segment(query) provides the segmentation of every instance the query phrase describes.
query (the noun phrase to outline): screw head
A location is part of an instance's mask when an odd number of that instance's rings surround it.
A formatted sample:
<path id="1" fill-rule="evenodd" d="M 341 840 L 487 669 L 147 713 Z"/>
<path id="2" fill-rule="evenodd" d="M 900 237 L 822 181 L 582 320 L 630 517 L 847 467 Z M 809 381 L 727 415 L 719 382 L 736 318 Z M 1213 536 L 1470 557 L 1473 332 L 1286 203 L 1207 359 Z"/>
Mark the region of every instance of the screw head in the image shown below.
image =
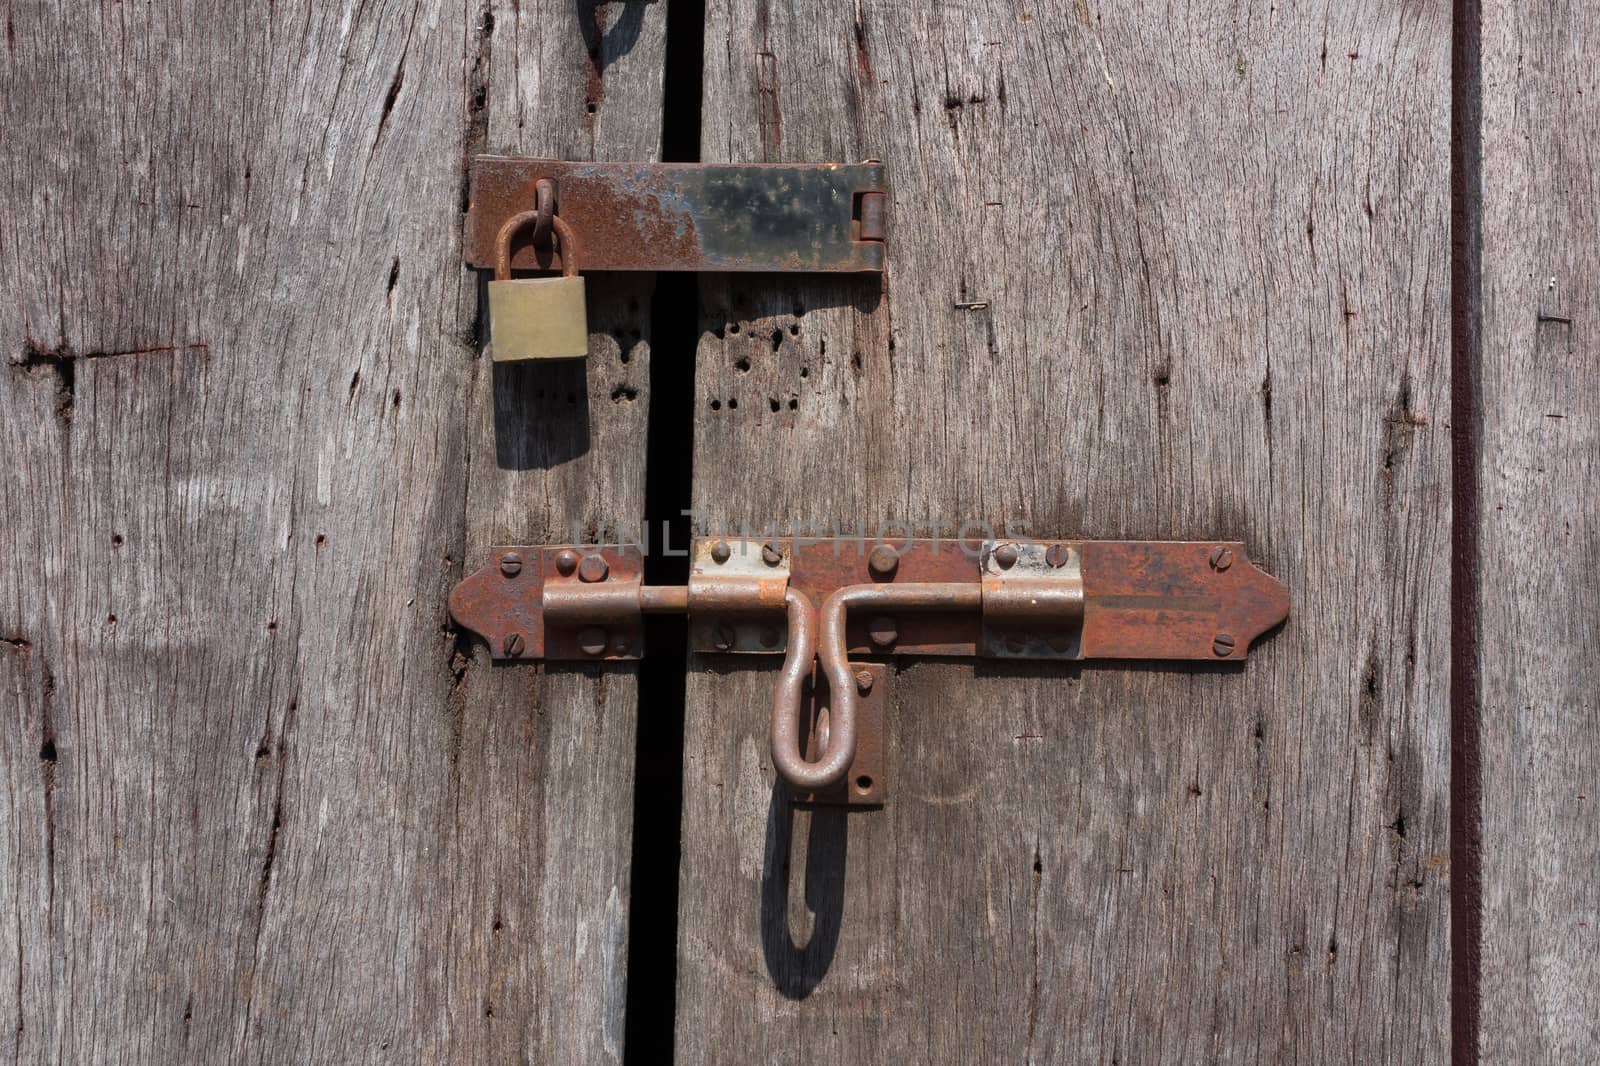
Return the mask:
<path id="1" fill-rule="evenodd" d="M 1219 657 L 1227 657 L 1233 653 L 1236 646 L 1235 639 L 1231 634 L 1220 633 L 1215 636 L 1213 644 L 1213 653 Z"/>
<path id="2" fill-rule="evenodd" d="M 872 673 L 866 669 L 855 673 L 854 678 L 859 694 L 864 695 L 868 694 L 872 690 L 874 683 L 874 678 Z"/>
<path id="3" fill-rule="evenodd" d="M 1234 559 L 1233 552 L 1225 546 L 1218 546 L 1211 552 L 1209 560 L 1211 567 L 1218 572 L 1226 571 L 1233 563 Z"/>
<path id="4" fill-rule="evenodd" d="M 1051 650 L 1059 654 L 1064 654 L 1070 651 L 1073 645 L 1073 639 L 1071 635 L 1065 633 L 1057 632 L 1047 636 L 1045 642 Z"/>
<path id="5" fill-rule="evenodd" d="M 564 549 L 558 553 L 555 559 L 555 566 L 560 575 L 570 577 L 577 569 L 579 565 L 579 555 L 570 549 Z"/>
<path id="6" fill-rule="evenodd" d="M 604 581 L 609 574 L 609 567 L 606 561 L 600 555 L 586 555 L 579 564 L 578 573 L 580 581 L 587 583 L 594 583 Z"/>
<path id="7" fill-rule="evenodd" d="M 718 651 L 730 651 L 736 643 L 736 634 L 732 627 L 724 624 L 716 626 L 712 633 L 712 644 Z"/>
<path id="8" fill-rule="evenodd" d="M 769 541 L 764 544 L 762 550 L 762 558 L 764 563 L 769 566 L 778 566 L 783 560 L 783 553 L 776 543 Z"/>
<path id="9" fill-rule="evenodd" d="M 1053 568 L 1061 568 L 1066 566 L 1070 560 L 1072 554 L 1065 544 L 1053 544 L 1046 550 L 1046 563 Z"/>
<path id="10" fill-rule="evenodd" d="M 869 636 L 873 644 L 880 647 L 886 647 L 894 643 L 898 638 L 898 630 L 894 619 L 886 616 L 879 616 L 872 619 L 869 623 Z"/>
<path id="11" fill-rule="evenodd" d="M 522 558 L 518 552 L 506 552 L 500 557 L 499 564 L 501 573 L 508 578 L 516 576 L 522 570 Z"/>
<path id="12" fill-rule="evenodd" d="M 759 636 L 760 643 L 765 647 L 771 648 L 776 647 L 779 642 L 779 633 L 776 627 L 770 626 L 766 626 L 761 629 Z"/>
<path id="13" fill-rule="evenodd" d="M 1016 633 L 1008 633 L 1005 638 L 1005 645 L 1007 650 L 1015 654 L 1019 654 L 1025 650 L 1026 646 L 1026 641 L 1022 634 Z"/>
<path id="14" fill-rule="evenodd" d="M 502 646 L 502 655 L 509 657 L 515 657 L 520 656 L 525 647 L 524 637 L 519 633 L 513 632 L 504 639 Z"/>
<path id="15" fill-rule="evenodd" d="M 712 547 L 711 556 L 715 563 L 719 564 L 725 564 L 731 557 L 731 549 L 726 540 L 720 540 Z"/>
<path id="16" fill-rule="evenodd" d="M 899 552 L 887 545 L 881 544 L 873 548 L 868 559 L 869 570 L 873 575 L 881 580 L 887 580 L 893 577 L 897 570 L 899 561 Z"/>
<path id="17" fill-rule="evenodd" d="M 1010 543 L 1000 544 L 994 551 L 993 556 L 995 562 L 1003 569 L 1008 569 L 1015 565 L 1018 560 L 1018 551 L 1015 545 Z"/>
<path id="18" fill-rule="evenodd" d="M 608 642 L 607 632 L 599 627 L 588 627 L 581 630 L 578 634 L 578 641 L 580 649 L 586 654 L 592 656 L 599 656 L 605 652 Z"/>

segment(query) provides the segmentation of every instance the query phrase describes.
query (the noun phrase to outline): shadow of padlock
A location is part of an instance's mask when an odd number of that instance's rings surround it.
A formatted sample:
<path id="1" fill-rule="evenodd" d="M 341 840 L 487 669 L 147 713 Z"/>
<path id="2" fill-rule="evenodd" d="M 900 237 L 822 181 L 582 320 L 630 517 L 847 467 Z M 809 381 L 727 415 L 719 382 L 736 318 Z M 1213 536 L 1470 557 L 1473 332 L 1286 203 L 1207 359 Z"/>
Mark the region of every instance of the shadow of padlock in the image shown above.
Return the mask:
<path id="1" fill-rule="evenodd" d="M 584 279 L 577 274 L 578 246 L 572 227 L 558 216 L 550 215 L 550 224 L 559 243 L 563 267 L 562 277 L 514 279 L 510 278 L 511 242 L 518 230 L 539 220 L 539 211 L 526 211 L 510 217 L 497 234 L 495 276 L 488 286 L 492 357 L 495 362 L 587 358 L 588 340 Z"/>

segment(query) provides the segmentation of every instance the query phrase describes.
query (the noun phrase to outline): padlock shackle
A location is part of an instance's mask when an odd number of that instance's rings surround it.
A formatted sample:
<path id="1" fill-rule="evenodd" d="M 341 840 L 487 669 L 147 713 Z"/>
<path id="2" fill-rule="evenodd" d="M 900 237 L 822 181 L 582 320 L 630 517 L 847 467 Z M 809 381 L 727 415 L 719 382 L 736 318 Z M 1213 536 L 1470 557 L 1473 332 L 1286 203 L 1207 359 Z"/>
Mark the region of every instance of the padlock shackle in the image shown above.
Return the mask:
<path id="1" fill-rule="evenodd" d="M 506 221 L 497 234 L 496 243 L 495 280 L 505 281 L 510 279 L 511 243 L 518 230 L 539 220 L 540 214 L 539 210 L 529 210 L 514 215 Z M 563 277 L 575 277 L 578 272 L 578 241 L 572 227 L 558 215 L 552 215 L 549 219 L 561 254 Z"/>

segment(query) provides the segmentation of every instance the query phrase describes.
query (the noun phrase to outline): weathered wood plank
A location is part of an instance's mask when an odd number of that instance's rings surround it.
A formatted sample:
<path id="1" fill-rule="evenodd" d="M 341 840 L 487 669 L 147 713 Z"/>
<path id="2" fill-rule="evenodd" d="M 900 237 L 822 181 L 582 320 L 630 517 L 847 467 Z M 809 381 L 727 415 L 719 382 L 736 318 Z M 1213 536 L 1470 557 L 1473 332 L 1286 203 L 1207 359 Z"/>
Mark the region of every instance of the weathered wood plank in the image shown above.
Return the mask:
<path id="1" fill-rule="evenodd" d="M 1484 1062 L 1592 1063 L 1600 1050 L 1600 843 L 1593 809 L 1600 790 L 1597 665 L 1600 659 L 1600 507 L 1594 489 L 1600 474 L 1600 403 L 1595 346 L 1600 335 L 1600 134 L 1594 54 L 1600 39 L 1600 13 L 1581 5 L 1488 3 L 1483 6 L 1481 453 L 1478 487 L 1483 912 L 1480 1046 Z"/>
<path id="2" fill-rule="evenodd" d="M 889 757 L 893 801 L 880 813 L 793 815 L 774 796 L 765 733 L 772 669 L 697 662 L 689 683 L 677 1039 L 680 1060 L 865 1061 L 1442 1061 L 1448 1054 L 1447 712 L 1449 471 L 1447 10 L 1342 5 L 1312 11 L 1247 7 L 873 3 L 710 4 L 703 149 L 708 160 L 884 158 L 893 184 L 889 278 L 883 286 L 737 280 L 705 288 L 706 335 L 699 350 L 695 502 L 704 524 L 873 526 L 888 518 L 948 530 L 965 520 L 1020 521 L 1037 534 L 1151 538 L 1237 537 L 1294 591 L 1293 618 L 1242 670 L 909 665 L 896 678 Z"/>
<path id="3" fill-rule="evenodd" d="M 493 669 L 450 634 L 444 599 L 488 541 L 638 513 L 645 395 L 613 404 L 610 390 L 646 375 L 642 306 L 595 314 L 627 347 L 604 338 L 589 380 L 512 381 L 499 388 L 476 346 L 477 278 L 459 263 L 465 154 L 480 148 L 649 157 L 659 140 L 661 13 L 650 8 L 602 47 L 597 71 L 573 10 L 423 3 L 257 5 L 8 10 L 0 72 L 0 275 L 11 298 L 0 302 L 0 437 L 6 453 L 0 562 L 4 778 L 0 956 L 0 1056 L 17 1062 L 608 1061 L 620 1055 L 634 693 L 630 678 Z M 566 428 L 587 403 L 588 453 Z M 490 437 L 494 397 L 502 403 L 501 438 Z"/>
<path id="4" fill-rule="evenodd" d="M 636 669 L 569 666 L 493 666 L 480 645 L 460 697 L 460 797 L 450 874 L 440 885 L 453 899 L 452 941 L 470 962 L 453 981 L 454 1025 L 482 1027 L 458 1061 L 621 1062 L 627 967 L 627 914 L 637 700 Z M 604 531 L 630 526 L 643 513 L 649 365 L 650 276 L 590 276 L 587 281 L 592 357 L 585 363 L 515 365 L 476 360 L 468 418 L 467 566 L 482 565 L 492 544 L 594 541 Z M 572 159 L 651 160 L 660 151 L 665 11 L 647 5 L 523 5 L 497 2 L 486 57 L 485 138 L 471 150 Z"/>

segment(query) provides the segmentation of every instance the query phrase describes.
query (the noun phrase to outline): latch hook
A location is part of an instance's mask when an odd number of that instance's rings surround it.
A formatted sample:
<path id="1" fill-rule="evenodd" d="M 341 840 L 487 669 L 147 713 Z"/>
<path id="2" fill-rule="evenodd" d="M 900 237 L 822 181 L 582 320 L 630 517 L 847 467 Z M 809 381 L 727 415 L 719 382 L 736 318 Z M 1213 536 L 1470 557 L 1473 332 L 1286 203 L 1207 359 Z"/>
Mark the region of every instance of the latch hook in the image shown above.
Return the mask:
<path id="1" fill-rule="evenodd" d="M 847 664 L 842 681 L 831 668 L 826 672 L 834 696 L 828 718 L 827 741 L 818 761 L 807 761 L 802 752 L 800 730 L 803 689 L 813 665 L 816 633 L 813 607 L 808 597 L 793 587 L 784 592 L 788 624 L 788 645 L 775 690 L 770 739 L 776 772 L 797 792 L 819 792 L 841 781 L 855 756 L 856 722 L 853 679 L 849 675 Z"/>
<path id="2" fill-rule="evenodd" d="M 775 696 L 771 732 L 775 769 L 796 792 L 818 792 L 840 782 L 855 757 L 857 691 L 848 659 L 847 619 L 851 608 L 864 607 L 890 612 L 963 612 L 982 607 L 982 585 L 927 582 L 897 584 L 863 584 L 841 587 L 829 595 L 821 607 L 819 661 L 831 692 L 826 751 L 820 760 L 808 763 L 799 752 L 799 730 L 803 683 L 811 668 L 813 636 L 810 606 L 804 594 L 791 587 L 786 592 L 790 639 Z"/>

